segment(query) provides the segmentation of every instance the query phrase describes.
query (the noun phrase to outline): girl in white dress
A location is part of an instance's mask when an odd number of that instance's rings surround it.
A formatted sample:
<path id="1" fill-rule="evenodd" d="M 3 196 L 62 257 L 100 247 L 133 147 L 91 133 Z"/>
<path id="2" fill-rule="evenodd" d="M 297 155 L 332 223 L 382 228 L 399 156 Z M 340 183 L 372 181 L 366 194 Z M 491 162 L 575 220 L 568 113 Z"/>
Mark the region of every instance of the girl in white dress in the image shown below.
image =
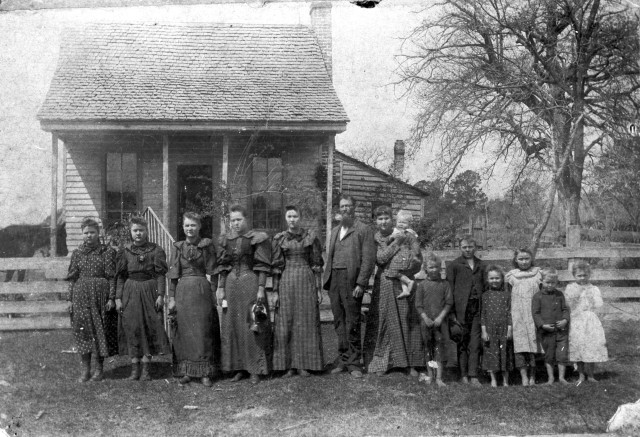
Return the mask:
<path id="1" fill-rule="evenodd" d="M 591 268 L 587 262 L 579 262 L 572 265 L 572 273 L 577 282 L 567 285 L 564 295 L 571 312 L 571 324 L 569 334 L 569 360 L 578 364 L 579 383 L 589 380 L 597 382 L 594 376 L 595 362 L 606 362 L 608 358 L 604 329 L 594 310 L 603 306 L 603 302 L 600 290 L 588 282 L 591 275 Z"/>
<path id="2" fill-rule="evenodd" d="M 505 282 L 511 287 L 511 311 L 515 360 L 515 367 L 519 369 L 523 386 L 535 385 L 535 354 L 540 352 L 538 345 L 535 326 L 532 314 L 532 296 L 539 291 L 541 280 L 540 268 L 533 266 L 533 253 L 527 248 L 521 248 L 514 251 L 513 264 L 516 268 L 508 272 L 505 276 Z"/>

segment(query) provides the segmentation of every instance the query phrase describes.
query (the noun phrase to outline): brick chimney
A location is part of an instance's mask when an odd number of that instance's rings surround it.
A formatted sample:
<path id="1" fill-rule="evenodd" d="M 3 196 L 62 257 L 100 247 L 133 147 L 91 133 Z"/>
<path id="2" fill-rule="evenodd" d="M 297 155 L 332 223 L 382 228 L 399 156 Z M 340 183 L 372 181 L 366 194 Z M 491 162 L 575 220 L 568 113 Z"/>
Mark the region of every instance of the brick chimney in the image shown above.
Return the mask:
<path id="1" fill-rule="evenodd" d="M 331 16 L 331 10 L 332 6 L 330 2 L 313 2 L 310 7 L 310 15 L 311 29 L 315 34 L 319 45 L 321 49 L 326 68 L 332 79 L 332 39 Z"/>
<path id="2" fill-rule="evenodd" d="M 394 146 L 393 176 L 397 178 L 402 179 L 403 178 L 405 159 L 405 145 L 404 141 L 400 140 L 396 140 Z"/>

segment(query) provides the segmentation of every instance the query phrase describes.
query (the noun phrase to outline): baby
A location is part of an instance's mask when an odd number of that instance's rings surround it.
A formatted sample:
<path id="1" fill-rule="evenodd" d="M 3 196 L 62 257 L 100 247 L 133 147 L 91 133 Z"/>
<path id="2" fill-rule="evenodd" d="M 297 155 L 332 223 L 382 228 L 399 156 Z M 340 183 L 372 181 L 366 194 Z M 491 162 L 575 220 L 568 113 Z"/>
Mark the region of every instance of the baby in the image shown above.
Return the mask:
<path id="1" fill-rule="evenodd" d="M 404 273 L 410 267 L 413 262 L 421 263 L 421 259 L 412 252 L 412 240 L 415 241 L 418 236 L 416 232 L 409 228 L 413 216 L 409 211 L 401 210 L 396 214 L 396 224 L 391 237 L 402 235 L 409 237 L 404 240 L 398 253 L 404 264 L 397 271 L 395 277 L 400 280 L 402 287 L 402 291 L 397 297 L 397 299 L 403 299 L 409 297 L 415 281 Z"/>

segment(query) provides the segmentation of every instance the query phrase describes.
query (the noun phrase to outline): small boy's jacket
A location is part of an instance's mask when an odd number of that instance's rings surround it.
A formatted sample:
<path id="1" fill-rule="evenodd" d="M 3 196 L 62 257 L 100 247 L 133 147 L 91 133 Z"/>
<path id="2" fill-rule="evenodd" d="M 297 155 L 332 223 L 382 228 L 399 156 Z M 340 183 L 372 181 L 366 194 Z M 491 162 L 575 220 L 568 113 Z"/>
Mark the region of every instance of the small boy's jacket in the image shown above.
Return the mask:
<path id="1" fill-rule="evenodd" d="M 551 291 L 540 290 L 532 297 L 532 314 L 536 328 L 540 329 L 545 324 L 554 324 L 559 321 L 564 319 L 570 322 L 570 311 L 566 303 L 564 295 L 560 290 L 555 289 Z"/>

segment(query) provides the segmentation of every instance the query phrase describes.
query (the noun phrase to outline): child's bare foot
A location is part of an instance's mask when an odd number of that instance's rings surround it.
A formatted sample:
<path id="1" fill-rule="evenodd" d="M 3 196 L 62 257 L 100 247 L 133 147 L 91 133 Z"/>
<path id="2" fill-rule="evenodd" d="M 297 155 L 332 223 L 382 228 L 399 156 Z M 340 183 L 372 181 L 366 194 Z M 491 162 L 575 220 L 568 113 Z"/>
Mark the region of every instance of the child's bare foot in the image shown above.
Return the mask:
<path id="1" fill-rule="evenodd" d="M 596 383 L 597 383 L 600 381 L 597 379 L 592 375 L 591 375 L 587 378 L 589 378 L 589 381 Z"/>
<path id="2" fill-rule="evenodd" d="M 554 383 L 554 379 L 550 379 L 544 384 L 547 385 L 552 385 Z"/>
<path id="3" fill-rule="evenodd" d="M 407 285 L 406 284 L 402 284 L 402 291 L 397 297 L 397 299 L 404 299 L 410 296 L 410 292 L 411 288 Z M 410 281 L 411 285 L 413 285 L 413 282 L 415 281 Z"/>
<path id="4" fill-rule="evenodd" d="M 535 377 L 533 376 L 531 376 L 529 380 L 529 385 L 532 386 L 536 385 Z"/>
<path id="5" fill-rule="evenodd" d="M 559 378 L 559 382 L 565 385 L 567 385 L 570 383 L 564 378 Z"/>
<path id="6" fill-rule="evenodd" d="M 471 378 L 471 385 L 477 386 L 481 386 L 481 384 L 479 380 L 477 379 L 479 378 Z"/>
<path id="7" fill-rule="evenodd" d="M 506 387 L 510 386 L 509 385 L 508 381 L 505 379 L 503 382 L 503 386 Z"/>
<path id="8" fill-rule="evenodd" d="M 425 382 L 428 384 L 430 384 L 432 380 L 432 378 L 425 373 L 420 373 L 419 378 L 419 382 Z"/>
<path id="9" fill-rule="evenodd" d="M 436 379 L 436 383 L 438 387 L 446 387 L 446 384 L 444 383 L 442 379 Z"/>
<path id="10" fill-rule="evenodd" d="M 586 377 L 584 375 L 580 375 L 578 380 L 576 384 L 579 385 L 582 383 L 584 383 L 586 381 Z"/>
<path id="11" fill-rule="evenodd" d="M 469 381 L 468 377 L 465 376 L 461 378 L 461 382 L 464 384 L 469 384 Z"/>
<path id="12" fill-rule="evenodd" d="M 497 381 L 493 380 L 491 382 L 491 387 L 497 388 L 495 387 L 499 386 L 497 385 Z"/>
<path id="13" fill-rule="evenodd" d="M 527 386 L 529 385 L 529 381 L 528 378 L 524 377 L 526 378 L 522 378 L 522 386 Z"/>

